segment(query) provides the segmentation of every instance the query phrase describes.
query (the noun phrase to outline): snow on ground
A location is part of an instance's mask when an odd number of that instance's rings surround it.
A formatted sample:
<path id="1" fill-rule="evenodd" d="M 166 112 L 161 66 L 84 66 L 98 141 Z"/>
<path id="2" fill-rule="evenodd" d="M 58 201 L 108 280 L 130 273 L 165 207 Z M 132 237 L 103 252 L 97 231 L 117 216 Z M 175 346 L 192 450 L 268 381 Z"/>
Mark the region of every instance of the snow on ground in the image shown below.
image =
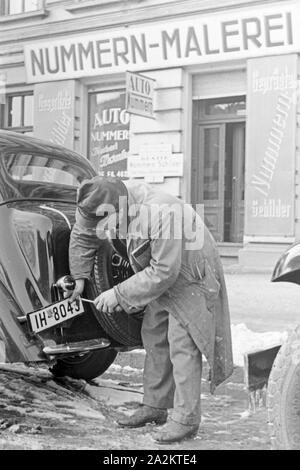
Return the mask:
<path id="1" fill-rule="evenodd" d="M 163 447 L 153 441 L 152 433 L 157 429 L 152 423 L 140 429 L 123 429 L 117 425 L 116 420 L 122 414 L 130 414 L 138 408 L 143 398 L 140 376 L 129 376 L 124 374 L 117 379 L 98 378 L 90 383 L 68 379 L 54 379 L 47 369 L 27 367 L 21 364 L 0 366 L 0 451 L 6 449 L 32 449 L 49 450 L 87 449 L 120 450 L 135 449 L 160 450 L 165 449 L 177 451 L 185 450 L 218 449 L 269 449 L 269 443 L 266 410 L 262 408 L 255 415 L 248 411 L 248 398 L 245 389 L 232 385 L 241 385 L 243 379 L 240 367 L 236 369 L 231 379 L 231 386 L 222 385 L 214 396 L 210 395 L 208 382 L 204 380 L 202 394 L 203 405 L 202 409 L 203 415 L 202 424 L 196 438 Z"/>
<path id="2" fill-rule="evenodd" d="M 243 367 L 244 365 L 244 354 L 258 350 L 264 349 L 281 344 L 287 339 L 288 335 L 288 331 L 282 332 L 277 331 L 263 332 L 255 332 L 251 330 L 243 323 L 235 325 L 232 325 L 231 329 L 232 333 L 233 355 L 235 365 Z"/>
<path id="3" fill-rule="evenodd" d="M 258 350 L 264 349 L 281 344 L 288 338 L 288 331 L 282 332 L 278 331 L 258 332 L 250 330 L 245 323 L 239 323 L 241 324 L 231 325 L 234 364 L 237 366 L 244 367 L 244 354 Z M 112 364 L 109 369 L 109 372 L 113 374 L 118 374 L 133 375 L 140 372 L 143 365 L 145 350 L 137 349 L 120 355 L 123 359 L 122 364 L 116 363 Z M 130 356 L 136 356 L 136 355 L 141 358 L 136 365 L 134 358 L 133 361 Z M 133 363 L 137 367 L 132 367 L 132 361 Z M 0 353 L 0 364 L 2 362 Z M 126 362 L 129 361 L 130 365 Z"/>
<path id="4" fill-rule="evenodd" d="M 234 365 L 244 367 L 244 354 L 256 351 L 261 350 L 281 344 L 287 339 L 289 332 L 287 331 L 271 331 L 259 332 L 251 330 L 245 323 L 231 324 L 231 327 Z M 120 354 L 116 364 L 114 364 L 109 368 L 109 372 L 113 374 L 121 374 L 130 375 L 140 373 L 143 367 L 143 363 L 145 352 L 144 350 L 139 349 Z"/>

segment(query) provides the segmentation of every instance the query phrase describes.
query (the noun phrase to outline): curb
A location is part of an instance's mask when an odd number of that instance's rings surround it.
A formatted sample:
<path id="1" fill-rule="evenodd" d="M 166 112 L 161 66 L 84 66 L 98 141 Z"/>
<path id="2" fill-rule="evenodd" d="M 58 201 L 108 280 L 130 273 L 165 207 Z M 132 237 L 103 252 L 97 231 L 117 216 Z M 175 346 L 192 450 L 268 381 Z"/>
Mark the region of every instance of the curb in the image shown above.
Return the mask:
<path id="1" fill-rule="evenodd" d="M 273 268 L 263 267 L 246 267 L 238 265 L 233 265 L 225 266 L 223 264 L 223 269 L 225 274 L 233 274 L 237 275 L 239 274 L 243 275 L 252 274 L 267 275 L 271 277 L 273 270 Z"/>

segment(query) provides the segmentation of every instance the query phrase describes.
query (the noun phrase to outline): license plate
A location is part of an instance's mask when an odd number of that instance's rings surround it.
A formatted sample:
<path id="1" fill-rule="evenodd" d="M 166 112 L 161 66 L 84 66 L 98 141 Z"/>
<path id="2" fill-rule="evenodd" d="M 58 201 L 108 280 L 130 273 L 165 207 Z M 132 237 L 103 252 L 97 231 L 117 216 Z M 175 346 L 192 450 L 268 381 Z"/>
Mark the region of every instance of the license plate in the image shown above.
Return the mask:
<path id="1" fill-rule="evenodd" d="M 37 311 L 28 314 L 27 318 L 32 332 L 37 333 L 48 329 L 54 327 L 59 324 L 71 319 L 79 315 L 84 312 L 83 304 L 81 298 L 78 297 L 71 305 L 67 299 L 56 303 Z"/>

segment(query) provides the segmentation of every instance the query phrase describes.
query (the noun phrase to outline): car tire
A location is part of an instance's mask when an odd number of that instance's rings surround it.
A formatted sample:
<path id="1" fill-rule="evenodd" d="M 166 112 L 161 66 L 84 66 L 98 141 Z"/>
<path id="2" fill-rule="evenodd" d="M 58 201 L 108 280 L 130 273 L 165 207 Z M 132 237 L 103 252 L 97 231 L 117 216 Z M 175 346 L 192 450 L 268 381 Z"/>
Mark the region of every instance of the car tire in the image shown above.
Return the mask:
<path id="1" fill-rule="evenodd" d="M 291 334 L 279 351 L 274 363 L 269 379 L 267 397 L 267 403 L 271 444 L 272 448 L 276 450 L 300 450 L 300 324 L 295 331 Z"/>
<path id="2" fill-rule="evenodd" d="M 95 259 L 94 270 L 94 276 L 96 288 L 98 295 L 132 276 L 134 273 L 130 265 L 129 261 L 116 251 L 108 241 L 103 241 L 103 244 L 98 251 Z M 122 310 L 122 312 L 106 313 L 102 313 L 98 315 L 98 319 L 103 329 L 109 336 L 122 345 L 132 347 L 139 347 L 142 345 L 141 330 L 143 315 L 142 311 L 135 314 L 128 314 Z"/>
<path id="3" fill-rule="evenodd" d="M 103 374 L 110 366 L 114 361 L 117 355 L 116 351 L 112 349 L 95 351 L 80 355 L 67 357 L 57 360 L 57 362 L 50 370 L 54 376 L 59 377 L 67 376 L 76 379 L 84 379 L 88 381 L 93 379 Z"/>

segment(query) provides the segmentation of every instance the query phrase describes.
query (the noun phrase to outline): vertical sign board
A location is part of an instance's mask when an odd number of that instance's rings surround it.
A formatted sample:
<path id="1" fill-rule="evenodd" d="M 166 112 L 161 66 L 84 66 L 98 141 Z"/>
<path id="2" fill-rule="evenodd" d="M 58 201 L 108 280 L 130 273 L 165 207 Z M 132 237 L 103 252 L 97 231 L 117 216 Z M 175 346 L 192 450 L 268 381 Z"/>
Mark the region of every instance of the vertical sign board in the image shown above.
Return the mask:
<path id="1" fill-rule="evenodd" d="M 89 157 L 93 166 L 101 176 L 107 176 L 127 178 L 127 161 L 129 149 L 129 127 L 130 117 L 125 108 L 125 91 L 113 91 L 111 92 L 103 92 L 90 95 L 89 124 Z"/>
<path id="2" fill-rule="evenodd" d="M 34 135 L 39 138 L 51 141 L 53 143 L 61 145 L 70 149 L 74 149 L 74 125 L 75 103 L 75 81 L 71 80 L 40 84 L 35 85 L 34 94 Z"/>
<path id="3" fill-rule="evenodd" d="M 137 73 L 127 72 L 126 75 L 126 108 L 129 113 L 134 114 L 141 116 L 150 118 L 155 119 L 153 106 L 154 94 L 155 80 L 145 76 Z"/>
<path id="4" fill-rule="evenodd" d="M 294 236 L 295 147 L 297 86 L 297 55 L 286 55 L 284 56 L 257 58 L 248 61 L 247 134 L 246 198 L 246 209 L 245 234 L 249 236 Z"/>

